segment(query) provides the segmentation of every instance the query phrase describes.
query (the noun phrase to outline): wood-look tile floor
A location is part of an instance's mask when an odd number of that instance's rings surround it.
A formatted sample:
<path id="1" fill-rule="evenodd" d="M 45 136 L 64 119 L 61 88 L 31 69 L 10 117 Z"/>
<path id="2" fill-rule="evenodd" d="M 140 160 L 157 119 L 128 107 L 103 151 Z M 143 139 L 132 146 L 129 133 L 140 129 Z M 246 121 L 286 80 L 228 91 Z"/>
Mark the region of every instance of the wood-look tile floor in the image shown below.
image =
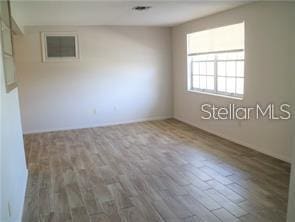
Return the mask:
<path id="1" fill-rule="evenodd" d="M 123 125 L 29 135 L 25 136 L 25 144 L 29 170 L 29 174 L 23 218 L 23 222 L 47 221 L 64 222 L 68 221 L 75 222 L 115 222 L 119 221 L 148 222 L 158 221 L 162 222 L 179 221 L 188 222 L 243 221 L 254 222 L 285 221 L 289 179 L 289 165 L 286 163 L 225 140 L 170 118 L 170 120 L 156 121 Z"/>

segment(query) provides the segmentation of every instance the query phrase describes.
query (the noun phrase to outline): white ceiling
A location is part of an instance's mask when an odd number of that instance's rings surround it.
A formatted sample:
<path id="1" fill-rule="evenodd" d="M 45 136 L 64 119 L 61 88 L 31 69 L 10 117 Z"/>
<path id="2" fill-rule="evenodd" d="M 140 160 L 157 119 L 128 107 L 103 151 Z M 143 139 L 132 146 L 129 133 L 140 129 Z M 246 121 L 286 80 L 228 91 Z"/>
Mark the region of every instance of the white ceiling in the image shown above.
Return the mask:
<path id="1" fill-rule="evenodd" d="M 171 26 L 185 22 L 193 19 L 202 17 L 242 5 L 250 1 L 210 1 L 206 0 L 190 1 L 181 0 L 167 1 L 160 1 L 156 0 L 152 1 L 140 1 L 142 0 L 130 1 L 123 0 L 117 1 L 110 0 L 108 1 L 87 1 L 83 0 L 77 1 L 65 0 L 61 1 L 53 0 L 40 0 L 36 1 L 22 0 L 13 0 L 13 9 L 18 21 L 24 26 L 29 25 L 129 25 L 152 26 Z M 152 6 L 152 8 L 146 11 L 133 11 L 132 7 L 144 5 Z"/>

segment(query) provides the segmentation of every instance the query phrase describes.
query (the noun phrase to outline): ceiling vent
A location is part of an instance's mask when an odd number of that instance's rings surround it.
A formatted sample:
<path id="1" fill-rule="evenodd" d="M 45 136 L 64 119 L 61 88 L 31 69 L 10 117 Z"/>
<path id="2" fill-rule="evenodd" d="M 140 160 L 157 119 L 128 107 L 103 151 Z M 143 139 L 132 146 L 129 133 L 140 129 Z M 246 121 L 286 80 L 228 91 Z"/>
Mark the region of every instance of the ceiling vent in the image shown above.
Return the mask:
<path id="1" fill-rule="evenodd" d="M 143 11 L 148 10 L 153 7 L 150 6 L 136 6 L 131 9 L 138 11 Z"/>

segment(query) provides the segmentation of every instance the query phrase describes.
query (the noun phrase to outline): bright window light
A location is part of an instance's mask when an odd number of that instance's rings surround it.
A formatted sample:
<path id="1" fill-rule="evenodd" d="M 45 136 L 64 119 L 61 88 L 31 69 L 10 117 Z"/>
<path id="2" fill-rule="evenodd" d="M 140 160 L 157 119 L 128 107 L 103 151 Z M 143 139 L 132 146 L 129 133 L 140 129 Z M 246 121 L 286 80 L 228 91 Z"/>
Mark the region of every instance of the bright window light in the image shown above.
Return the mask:
<path id="1" fill-rule="evenodd" d="M 236 24 L 213 29 L 192 33 L 187 35 L 187 50 L 188 72 L 188 90 L 218 94 L 235 97 L 242 98 L 244 93 L 244 23 Z"/>

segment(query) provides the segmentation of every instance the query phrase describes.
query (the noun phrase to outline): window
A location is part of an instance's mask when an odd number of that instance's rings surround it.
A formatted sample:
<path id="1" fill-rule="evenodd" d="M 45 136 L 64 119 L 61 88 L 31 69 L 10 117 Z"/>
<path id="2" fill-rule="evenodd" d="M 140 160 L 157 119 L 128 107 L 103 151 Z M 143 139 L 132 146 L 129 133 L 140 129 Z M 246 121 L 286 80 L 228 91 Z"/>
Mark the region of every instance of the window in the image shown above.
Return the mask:
<path id="1" fill-rule="evenodd" d="M 218 28 L 190 34 L 187 35 L 188 51 L 188 90 L 210 93 L 242 98 L 244 93 L 244 23 L 232 25 Z"/>
<path id="2" fill-rule="evenodd" d="M 79 59 L 78 52 L 79 54 L 78 47 L 78 38 L 77 34 L 73 33 L 69 33 L 65 32 L 66 33 L 42 33 L 43 55 L 43 61 L 63 61 L 67 60 L 70 61 L 77 60 Z"/>

